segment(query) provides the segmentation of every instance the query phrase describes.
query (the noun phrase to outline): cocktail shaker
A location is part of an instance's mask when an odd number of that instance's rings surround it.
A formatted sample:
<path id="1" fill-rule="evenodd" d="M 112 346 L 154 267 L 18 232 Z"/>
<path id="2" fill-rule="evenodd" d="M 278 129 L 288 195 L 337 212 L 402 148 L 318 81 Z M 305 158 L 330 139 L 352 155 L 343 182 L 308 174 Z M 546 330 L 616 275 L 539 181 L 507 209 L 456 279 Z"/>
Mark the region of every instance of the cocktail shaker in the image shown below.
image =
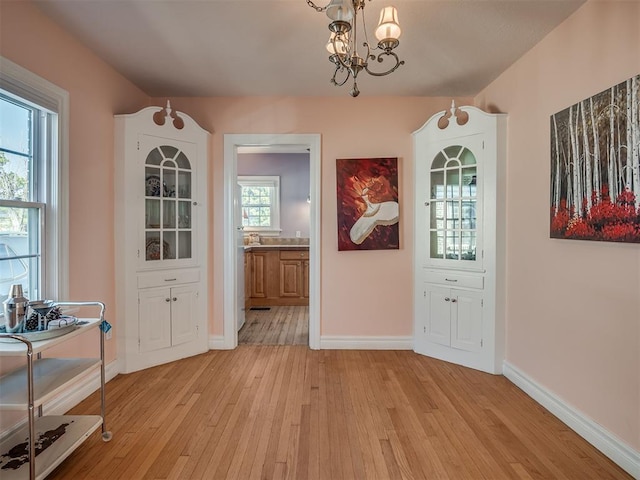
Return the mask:
<path id="1" fill-rule="evenodd" d="M 21 333 L 23 326 L 29 300 L 23 296 L 23 289 L 21 284 L 15 284 L 10 287 L 9 296 L 3 303 L 4 307 L 4 315 L 7 333 Z"/>

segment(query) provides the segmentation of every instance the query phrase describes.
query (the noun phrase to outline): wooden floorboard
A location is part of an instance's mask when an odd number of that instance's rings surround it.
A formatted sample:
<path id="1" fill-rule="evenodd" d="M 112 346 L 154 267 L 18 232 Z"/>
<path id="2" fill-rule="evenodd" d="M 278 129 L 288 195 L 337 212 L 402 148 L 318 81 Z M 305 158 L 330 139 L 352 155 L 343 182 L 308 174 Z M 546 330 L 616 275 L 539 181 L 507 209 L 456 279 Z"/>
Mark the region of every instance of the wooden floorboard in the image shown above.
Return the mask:
<path id="1" fill-rule="evenodd" d="M 304 346 L 243 345 L 232 351 L 215 351 L 117 378 L 107 384 L 107 426 L 114 438 L 106 444 L 96 432 L 51 474 L 49 479 L 141 479 L 312 479 L 316 480 L 389 479 L 627 479 L 631 477 L 502 376 L 489 375 L 405 351 L 313 351 Z M 97 392 L 69 412 L 73 414 L 92 414 L 99 411 L 99 396 Z"/>
<path id="2" fill-rule="evenodd" d="M 238 343 L 242 345 L 308 345 L 309 341 L 309 310 L 308 306 L 273 306 L 250 309 L 245 313 L 245 323 L 238 333 Z"/>

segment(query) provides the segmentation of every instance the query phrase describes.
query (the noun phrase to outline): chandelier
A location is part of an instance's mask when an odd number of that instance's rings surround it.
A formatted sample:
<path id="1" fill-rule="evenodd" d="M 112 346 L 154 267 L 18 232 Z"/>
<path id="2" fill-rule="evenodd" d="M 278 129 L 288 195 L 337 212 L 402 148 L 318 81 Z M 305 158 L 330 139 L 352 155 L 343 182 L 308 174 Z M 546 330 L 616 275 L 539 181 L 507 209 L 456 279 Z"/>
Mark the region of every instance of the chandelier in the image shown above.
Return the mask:
<path id="1" fill-rule="evenodd" d="M 381 9 L 378 25 L 375 31 L 375 35 L 378 41 L 377 45 L 372 48 L 367 36 L 364 15 L 365 0 L 331 0 L 326 7 L 319 7 L 311 0 L 307 0 L 307 4 L 318 12 L 325 12 L 331 21 L 329 25 L 330 35 L 326 47 L 330 55 L 329 59 L 335 66 L 335 70 L 331 79 L 331 83 L 336 86 L 342 86 L 352 77 L 353 84 L 350 94 L 353 98 L 360 94 L 357 84 L 357 76 L 363 70 L 373 76 L 385 76 L 395 71 L 399 66 L 404 64 L 393 51 L 399 44 L 398 39 L 401 33 L 396 7 L 390 6 Z M 388 70 L 379 72 L 369 69 L 369 60 L 376 60 L 380 63 L 389 58 L 394 63 Z M 358 53 L 358 25 L 360 25 L 364 36 L 364 41 L 361 45 L 367 50 L 363 56 Z M 377 50 L 382 50 L 377 56 L 371 53 Z"/>

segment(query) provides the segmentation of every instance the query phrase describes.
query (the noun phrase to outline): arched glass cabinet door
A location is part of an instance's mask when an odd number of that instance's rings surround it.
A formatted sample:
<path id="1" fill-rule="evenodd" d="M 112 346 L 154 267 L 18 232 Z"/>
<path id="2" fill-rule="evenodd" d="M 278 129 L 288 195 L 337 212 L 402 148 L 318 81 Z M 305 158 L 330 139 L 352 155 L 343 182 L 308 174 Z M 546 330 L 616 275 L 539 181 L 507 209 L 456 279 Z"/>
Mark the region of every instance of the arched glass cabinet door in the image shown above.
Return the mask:
<path id="1" fill-rule="evenodd" d="M 478 167 L 475 155 L 469 148 L 461 145 L 451 145 L 440 150 L 431 163 L 429 201 L 430 208 L 429 231 L 429 262 L 437 264 L 443 263 L 458 264 L 462 267 L 480 264 L 478 244 L 479 235 L 478 202 Z"/>
<path id="2" fill-rule="evenodd" d="M 174 145 L 161 145 L 152 149 L 145 159 L 145 249 L 144 260 L 148 262 L 191 259 L 193 254 L 192 203 L 192 165 L 186 154 Z"/>

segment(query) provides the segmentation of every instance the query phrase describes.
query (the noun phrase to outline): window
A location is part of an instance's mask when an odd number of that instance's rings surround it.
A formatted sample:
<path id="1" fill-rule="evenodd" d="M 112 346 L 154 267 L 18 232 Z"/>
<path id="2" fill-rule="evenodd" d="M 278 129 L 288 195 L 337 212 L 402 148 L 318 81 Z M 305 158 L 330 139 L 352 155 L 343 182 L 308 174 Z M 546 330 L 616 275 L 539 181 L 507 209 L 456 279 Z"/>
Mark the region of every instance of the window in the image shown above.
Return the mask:
<path id="1" fill-rule="evenodd" d="M 65 298 L 67 273 L 66 250 L 66 164 L 66 141 L 63 141 L 66 129 L 61 121 L 68 108 L 68 100 L 66 92 L 3 58 L 3 70 L 0 74 L 0 301 L 6 299 L 11 284 L 22 284 L 25 296 L 32 300 L 50 298 L 56 300 Z"/>
<path id="2" fill-rule="evenodd" d="M 238 176 L 238 183 L 240 188 L 242 223 L 245 231 L 276 235 L 280 233 L 280 229 L 279 184 L 280 180 L 278 176 Z"/>

